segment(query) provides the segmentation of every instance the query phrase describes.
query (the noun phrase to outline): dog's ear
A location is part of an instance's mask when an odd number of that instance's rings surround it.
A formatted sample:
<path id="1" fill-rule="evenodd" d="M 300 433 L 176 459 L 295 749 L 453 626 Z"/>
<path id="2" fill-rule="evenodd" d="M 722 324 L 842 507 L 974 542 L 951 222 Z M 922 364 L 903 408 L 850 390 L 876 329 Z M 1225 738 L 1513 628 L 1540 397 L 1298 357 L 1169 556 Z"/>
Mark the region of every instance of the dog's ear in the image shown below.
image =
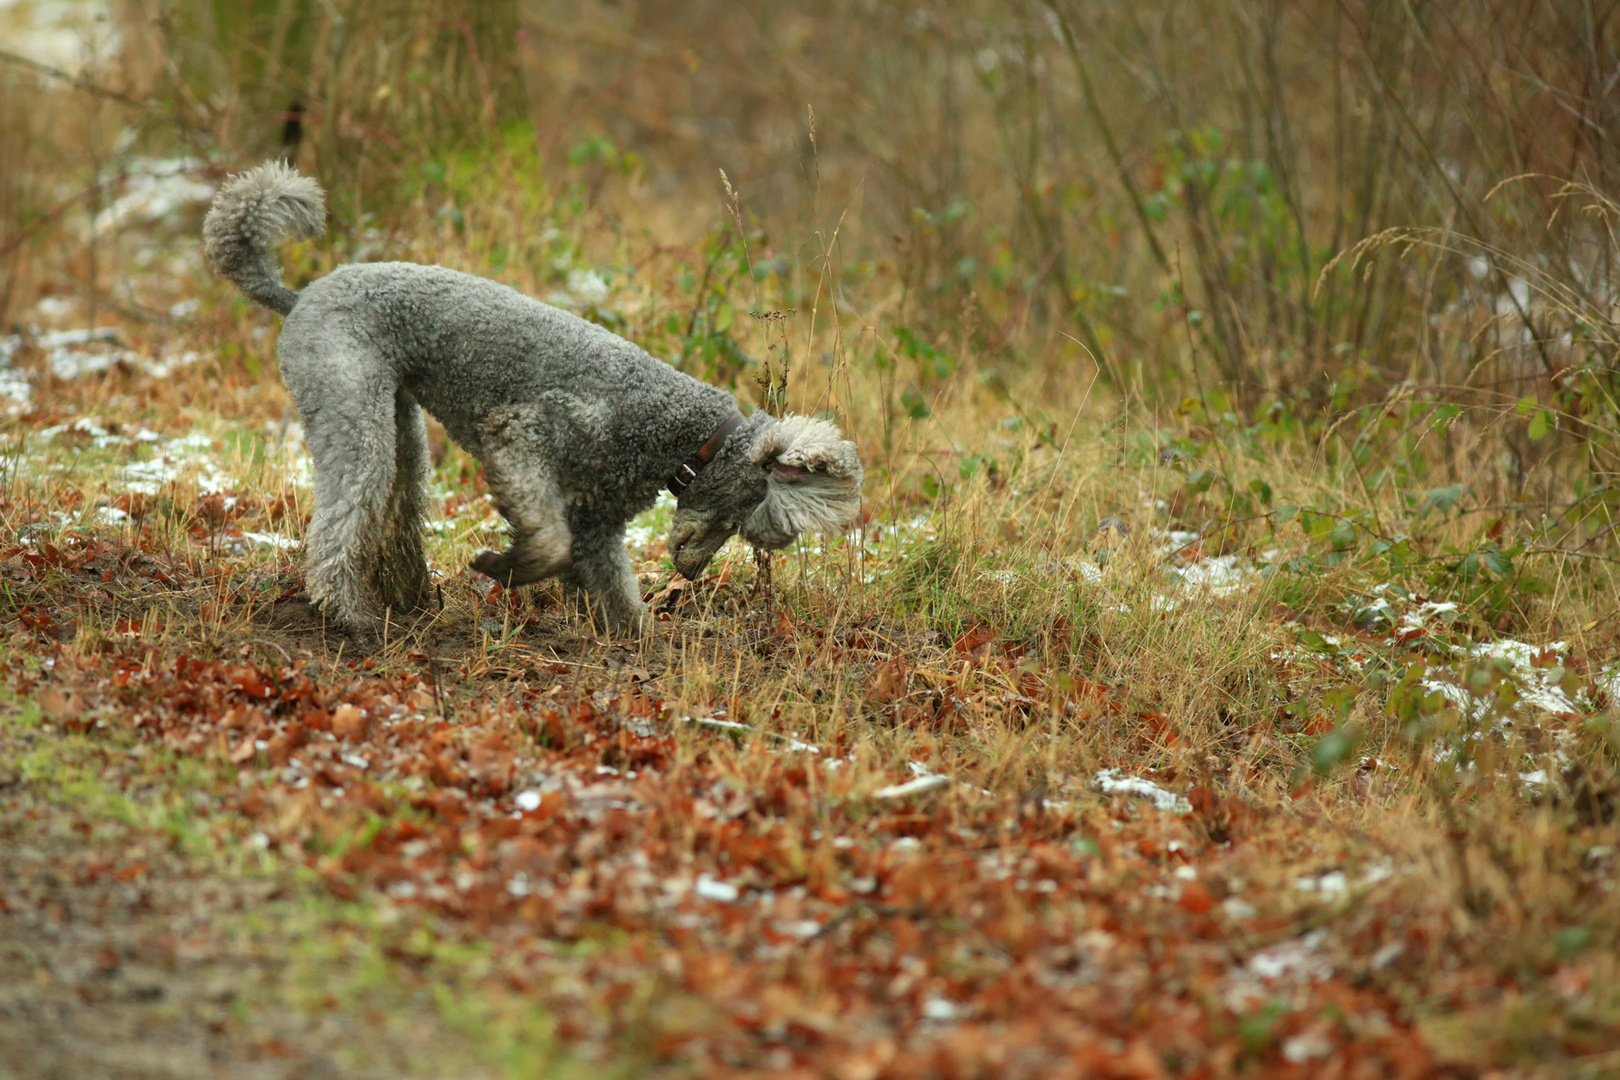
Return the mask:
<path id="1" fill-rule="evenodd" d="M 800 531 L 840 532 L 854 522 L 859 510 L 863 472 L 855 444 L 843 438 L 836 426 L 824 420 L 799 415 L 769 421 L 758 436 L 751 455 L 753 463 L 767 471 L 767 496 L 750 515 L 741 530 L 745 538 L 760 547 L 772 548 L 786 546 Z"/>

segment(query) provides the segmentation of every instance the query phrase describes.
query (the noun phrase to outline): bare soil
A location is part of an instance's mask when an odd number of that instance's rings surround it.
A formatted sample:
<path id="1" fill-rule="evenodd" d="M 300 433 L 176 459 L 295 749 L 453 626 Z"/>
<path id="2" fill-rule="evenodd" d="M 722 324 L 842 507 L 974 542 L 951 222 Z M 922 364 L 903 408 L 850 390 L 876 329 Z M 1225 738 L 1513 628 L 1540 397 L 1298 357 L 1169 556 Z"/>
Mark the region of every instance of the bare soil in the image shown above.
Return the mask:
<path id="1" fill-rule="evenodd" d="M 247 1080 L 418 1075 L 423 1056 L 439 1060 L 458 1037 L 446 1032 L 427 1001 L 392 1001 L 411 1016 L 383 1026 L 364 1002 L 328 1001 L 314 1011 L 293 1006 L 313 968 L 290 958 L 307 951 L 294 915 L 303 889 L 287 872 L 235 873 L 210 855 L 190 853 L 171 836 L 128 818 L 159 805 L 152 784 L 165 771 L 150 747 L 68 738 L 48 725 L 32 730 L 0 726 L 0 1075 L 12 1080 L 174 1080 L 221 1077 Z M 96 792 L 86 805 L 75 805 L 72 792 L 89 785 L 64 782 L 63 773 L 88 773 L 105 785 L 129 789 L 128 804 Z M 212 798 L 199 789 L 188 793 L 205 828 Z M 44 760 L 56 767 L 31 779 L 17 763 Z M 472 1077 L 490 1074 L 469 1063 L 449 1075 Z M 348 975 L 338 963 L 323 972 L 339 984 Z"/>

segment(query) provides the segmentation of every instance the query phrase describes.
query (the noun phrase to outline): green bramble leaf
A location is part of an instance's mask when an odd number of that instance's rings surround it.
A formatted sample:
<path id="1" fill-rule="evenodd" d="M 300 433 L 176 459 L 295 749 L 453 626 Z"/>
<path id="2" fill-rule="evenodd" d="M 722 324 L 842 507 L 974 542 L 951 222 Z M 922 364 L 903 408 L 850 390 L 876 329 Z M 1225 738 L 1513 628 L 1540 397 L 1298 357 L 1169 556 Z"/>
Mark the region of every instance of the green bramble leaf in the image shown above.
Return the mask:
<path id="1" fill-rule="evenodd" d="M 1467 490 L 1465 485 L 1458 484 L 1446 487 L 1429 489 L 1416 515 L 1421 519 L 1427 517 L 1431 512 L 1438 511 L 1443 514 L 1453 510 Z"/>
<path id="2" fill-rule="evenodd" d="M 1530 441 L 1539 441 L 1556 427 L 1556 422 L 1551 412 L 1545 409 L 1541 409 L 1536 412 L 1529 424 L 1527 433 Z"/>
<path id="3" fill-rule="evenodd" d="M 1512 573 L 1512 561 L 1510 556 L 1493 545 L 1488 545 L 1479 552 L 1480 562 L 1495 575 L 1502 578 L 1510 577 Z"/>
<path id="4" fill-rule="evenodd" d="M 1311 748 L 1312 769 L 1319 775 L 1326 775 L 1350 757 L 1355 747 L 1355 741 L 1352 734 L 1341 728 L 1323 736 Z"/>
<path id="5" fill-rule="evenodd" d="M 1189 473 L 1186 482 L 1186 488 L 1189 492 L 1197 494 L 1209 490 L 1216 478 L 1215 471 L 1208 469 L 1200 469 Z"/>
<path id="6" fill-rule="evenodd" d="M 1336 523 L 1335 519 L 1329 515 L 1302 508 L 1298 519 L 1303 530 L 1310 538 L 1321 538 L 1330 534 L 1335 527 Z"/>
<path id="7" fill-rule="evenodd" d="M 1302 628 L 1297 631 L 1297 638 L 1302 648 L 1312 652 L 1328 654 L 1336 653 L 1340 651 L 1338 647 L 1328 641 L 1324 635 L 1317 631 Z"/>

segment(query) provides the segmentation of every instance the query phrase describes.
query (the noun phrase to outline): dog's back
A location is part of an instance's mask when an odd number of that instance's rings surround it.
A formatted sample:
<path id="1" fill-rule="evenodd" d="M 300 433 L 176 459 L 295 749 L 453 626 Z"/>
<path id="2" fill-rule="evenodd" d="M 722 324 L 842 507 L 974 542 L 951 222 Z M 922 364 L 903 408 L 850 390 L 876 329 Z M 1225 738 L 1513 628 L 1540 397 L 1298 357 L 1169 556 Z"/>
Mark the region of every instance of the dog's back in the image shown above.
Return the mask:
<path id="1" fill-rule="evenodd" d="M 385 366 L 367 377 L 390 377 L 441 422 L 452 437 L 478 455 L 484 419 L 510 403 L 552 400 L 567 431 L 556 433 L 585 458 L 599 441 L 634 445 L 648 426 L 689 398 L 730 397 L 677 371 L 632 343 L 576 315 L 535 300 L 503 284 L 442 267 L 407 263 L 347 264 L 305 287 L 285 321 L 279 343 L 283 377 L 297 395 L 301 383 L 325 384 L 346 374 L 333 368 L 359 357 Z M 612 410 L 584 408 L 575 403 L 612 402 Z"/>

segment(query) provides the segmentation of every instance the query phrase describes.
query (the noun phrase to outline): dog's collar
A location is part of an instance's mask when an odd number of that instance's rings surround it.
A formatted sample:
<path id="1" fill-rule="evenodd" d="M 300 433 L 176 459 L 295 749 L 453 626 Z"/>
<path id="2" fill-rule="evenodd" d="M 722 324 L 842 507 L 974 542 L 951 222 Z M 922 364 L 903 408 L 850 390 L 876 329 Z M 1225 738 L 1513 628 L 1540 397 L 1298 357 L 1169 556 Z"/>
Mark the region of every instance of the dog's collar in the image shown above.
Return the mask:
<path id="1" fill-rule="evenodd" d="M 743 416 L 739 410 L 718 427 L 709 437 L 677 470 L 668 480 L 666 486 L 671 493 L 678 496 L 684 492 L 719 451 L 731 433 L 744 422 Z"/>

